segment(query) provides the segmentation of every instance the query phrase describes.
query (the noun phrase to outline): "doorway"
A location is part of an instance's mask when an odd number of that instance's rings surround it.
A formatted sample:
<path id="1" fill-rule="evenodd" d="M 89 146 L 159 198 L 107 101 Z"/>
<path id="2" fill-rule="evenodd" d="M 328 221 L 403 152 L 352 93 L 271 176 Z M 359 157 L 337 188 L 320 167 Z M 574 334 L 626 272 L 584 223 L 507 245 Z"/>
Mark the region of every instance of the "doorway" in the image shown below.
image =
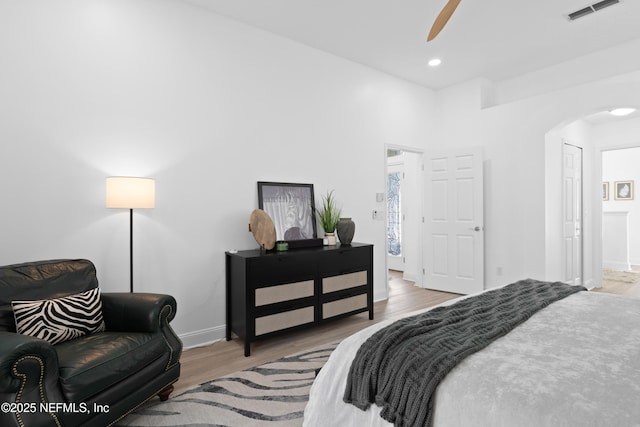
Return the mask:
<path id="1" fill-rule="evenodd" d="M 422 195 L 422 159 L 423 153 L 416 149 L 389 145 L 385 147 L 386 207 L 386 259 L 388 279 L 393 278 L 411 282 L 418 286 L 422 287 L 422 220 L 423 216 Z"/>
<path id="2" fill-rule="evenodd" d="M 634 185 L 640 181 L 640 172 L 637 168 L 640 157 L 640 147 L 629 147 L 602 151 L 602 268 L 603 286 L 605 291 L 610 288 L 624 294 L 638 296 L 640 289 L 640 198 Z"/>

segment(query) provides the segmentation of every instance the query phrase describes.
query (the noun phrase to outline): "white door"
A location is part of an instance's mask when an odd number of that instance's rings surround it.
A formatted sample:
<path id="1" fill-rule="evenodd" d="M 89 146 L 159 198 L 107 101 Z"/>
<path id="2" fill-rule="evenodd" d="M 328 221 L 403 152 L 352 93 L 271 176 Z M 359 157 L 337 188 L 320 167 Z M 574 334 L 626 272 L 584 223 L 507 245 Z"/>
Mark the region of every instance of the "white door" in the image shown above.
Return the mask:
<path id="1" fill-rule="evenodd" d="M 582 149 L 564 142 L 563 147 L 563 246 L 563 281 L 570 284 L 577 285 L 582 284 L 582 258 L 583 254 L 582 245 Z"/>
<path id="2" fill-rule="evenodd" d="M 425 173 L 426 177 L 425 194 L 425 274 L 424 287 L 439 290 L 464 294 L 474 293 L 484 289 L 484 240 L 483 217 L 483 160 L 480 148 L 441 153 L 433 153 L 425 156 Z"/>

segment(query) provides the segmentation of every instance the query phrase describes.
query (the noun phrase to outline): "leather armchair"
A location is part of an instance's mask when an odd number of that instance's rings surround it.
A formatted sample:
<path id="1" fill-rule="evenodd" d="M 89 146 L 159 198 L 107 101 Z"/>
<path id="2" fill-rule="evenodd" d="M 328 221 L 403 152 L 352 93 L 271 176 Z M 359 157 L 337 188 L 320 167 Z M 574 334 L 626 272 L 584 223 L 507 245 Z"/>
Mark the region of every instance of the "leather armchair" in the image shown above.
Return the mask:
<path id="1" fill-rule="evenodd" d="M 176 312 L 176 300 L 170 295 L 137 293 L 101 293 L 102 309 L 106 330 L 53 345 L 44 340 L 16 333 L 11 301 L 52 299 L 84 292 L 98 286 L 94 265 L 89 260 L 52 260 L 0 267 L 0 405 L 0 425 L 4 427 L 75 426 L 108 426 L 114 424 L 148 400 L 158 394 L 163 401 L 167 399 L 179 377 L 182 343 L 169 325 Z"/>

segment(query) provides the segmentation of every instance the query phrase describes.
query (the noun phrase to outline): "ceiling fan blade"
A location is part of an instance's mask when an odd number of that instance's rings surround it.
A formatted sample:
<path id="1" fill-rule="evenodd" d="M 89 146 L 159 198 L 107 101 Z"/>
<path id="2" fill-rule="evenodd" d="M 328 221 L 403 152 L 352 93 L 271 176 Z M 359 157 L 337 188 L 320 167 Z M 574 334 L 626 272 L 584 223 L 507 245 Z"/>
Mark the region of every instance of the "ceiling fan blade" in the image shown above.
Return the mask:
<path id="1" fill-rule="evenodd" d="M 431 41 L 439 34 L 446 24 L 456 9 L 461 0 L 449 0 L 435 20 L 433 25 L 430 31 L 428 36 L 427 41 Z"/>

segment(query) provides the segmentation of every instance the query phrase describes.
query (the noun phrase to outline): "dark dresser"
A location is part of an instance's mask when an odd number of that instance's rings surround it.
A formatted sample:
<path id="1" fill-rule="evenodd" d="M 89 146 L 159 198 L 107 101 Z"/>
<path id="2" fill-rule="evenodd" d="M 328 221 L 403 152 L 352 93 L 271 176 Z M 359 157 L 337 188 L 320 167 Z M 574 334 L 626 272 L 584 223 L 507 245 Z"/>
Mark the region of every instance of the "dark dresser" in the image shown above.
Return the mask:
<path id="1" fill-rule="evenodd" d="M 284 332 L 308 327 L 332 320 L 367 311 L 373 320 L 373 244 L 352 243 L 351 245 L 297 249 L 283 252 L 264 251 L 259 249 L 226 253 L 226 339 L 230 341 L 232 331 L 245 341 L 245 356 L 250 356 L 250 343 L 256 339 Z"/>

